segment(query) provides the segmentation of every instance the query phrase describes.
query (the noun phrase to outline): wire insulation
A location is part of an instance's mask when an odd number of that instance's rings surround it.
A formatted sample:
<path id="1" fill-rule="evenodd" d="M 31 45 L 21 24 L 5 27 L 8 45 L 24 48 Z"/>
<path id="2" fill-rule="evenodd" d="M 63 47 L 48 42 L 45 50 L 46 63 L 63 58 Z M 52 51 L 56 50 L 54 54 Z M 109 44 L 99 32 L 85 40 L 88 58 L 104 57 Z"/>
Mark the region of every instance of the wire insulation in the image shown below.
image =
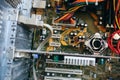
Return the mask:
<path id="1" fill-rule="evenodd" d="M 44 26 L 50 30 L 50 34 L 48 36 L 44 41 L 40 43 L 37 49 L 37 51 L 40 51 L 41 49 L 41 47 L 42 49 L 44 45 L 48 42 L 51 37 L 53 33 L 53 29 L 51 25 L 47 24 L 44 23 L 43 26 Z"/>
<path id="2" fill-rule="evenodd" d="M 120 38 L 118 41 L 116 45 L 116 47 L 114 47 L 115 45 L 113 43 L 113 36 L 114 38 L 115 34 L 118 34 L 120 37 L 120 30 L 116 31 L 109 36 L 107 40 L 109 48 L 114 52 L 115 52 L 115 53 L 120 55 Z"/>

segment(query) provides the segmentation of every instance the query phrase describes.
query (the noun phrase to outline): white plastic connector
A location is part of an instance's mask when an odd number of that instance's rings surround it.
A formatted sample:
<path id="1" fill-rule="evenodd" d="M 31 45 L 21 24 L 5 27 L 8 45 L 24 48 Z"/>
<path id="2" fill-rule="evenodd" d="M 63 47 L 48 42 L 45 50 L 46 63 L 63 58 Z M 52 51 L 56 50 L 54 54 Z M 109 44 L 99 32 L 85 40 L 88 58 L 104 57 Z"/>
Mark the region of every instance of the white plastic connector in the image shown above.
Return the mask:
<path id="1" fill-rule="evenodd" d="M 61 26 L 53 26 L 53 29 L 56 30 L 62 30 Z"/>
<path id="2" fill-rule="evenodd" d="M 54 34 L 53 33 L 52 38 L 60 38 L 62 36 L 59 34 Z"/>
<path id="3" fill-rule="evenodd" d="M 108 29 L 110 27 L 108 23 L 106 26 Z"/>
<path id="4" fill-rule="evenodd" d="M 95 33 L 94 37 L 97 38 L 101 38 L 101 37 L 100 33 Z"/>
<path id="5" fill-rule="evenodd" d="M 43 28 L 42 33 L 42 34 L 46 35 L 47 33 L 47 32 L 46 28 Z"/>
<path id="6" fill-rule="evenodd" d="M 114 28 L 113 24 L 111 24 L 111 28 Z"/>
<path id="7" fill-rule="evenodd" d="M 52 42 L 48 45 L 52 46 L 59 47 L 61 46 L 61 43 L 55 42 Z"/>
<path id="8" fill-rule="evenodd" d="M 33 8 L 41 8 L 45 9 L 46 5 L 46 0 L 34 0 L 33 4 Z"/>
<path id="9" fill-rule="evenodd" d="M 119 40 L 120 39 L 120 35 L 117 33 L 112 37 L 116 40 Z"/>

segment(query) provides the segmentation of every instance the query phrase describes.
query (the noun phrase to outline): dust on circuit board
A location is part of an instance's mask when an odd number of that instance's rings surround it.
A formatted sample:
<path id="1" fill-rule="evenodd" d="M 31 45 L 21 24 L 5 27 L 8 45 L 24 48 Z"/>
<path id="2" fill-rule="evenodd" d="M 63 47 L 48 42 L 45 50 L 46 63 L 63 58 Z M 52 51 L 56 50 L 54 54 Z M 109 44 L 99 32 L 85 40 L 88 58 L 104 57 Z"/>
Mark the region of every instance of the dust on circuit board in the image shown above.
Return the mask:
<path id="1" fill-rule="evenodd" d="M 63 20 L 58 21 L 62 16 L 66 15 L 64 12 L 64 8 L 66 5 L 62 4 L 62 9 L 61 11 L 57 9 L 56 8 L 53 1 L 49 2 L 52 4 L 51 7 L 49 7 L 45 10 L 46 14 L 42 14 L 46 16 L 44 20 L 53 26 L 53 33 L 54 35 L 50 38 L 48 43 L 42 48 L 42 51 L 53 52 L 65 52 L 74 54 L 75 53 L 84 54 L 93 55 L 94 50 L 90 50 L 90 49 L 86 47 L 85 42 L 87 40 L 94 36 L 95 33 L 99 33 L 100 37 L 101 36 L 103 37 L 100 39 L 95 39 L 95 40 L 99 41 L 103 40 L 106 41 L 107 39 L 106 34 L 109 34 L 110 28 L 108 30 L 104 27 L 106 26 L 104 22 L 106 19 L 104 20 L 105 15 L 104 11 L 103 7 L 104 8 L 103 3 L 99 3 L 99 6 L 91 5 L 85 6 L 81 8 L 78 9 L 73 16 L 74 17 L 70 17 L 70 20 L 63 19 Z M 57 68 L 71 69 L 75 69 L 82 70 L 82 75 L 75 75 L 65 74 L 55 73 L 45 72 L 41 72 L 41 74 L 49 76 L 71 77 L 75 77 L 82 78 L 82 80 L 107 80 L 109 76 L 117 78 L 119 78 L 120 75 L 118 74 L 119 72 L 118 67 L 119 63 L 119 59 L 100 58 L 96 58 L 96 66 L 91 66 L 93 65 L 88 66 L 74 65 L 70 65 L 64 64 L 64 60 L 63 56 L 59 55 L 46 55 L 48 54 L 44 55 L 44 59 L 42 57 L 43 62 L 45 66 L 46 67 L 55 68 L 52 70 L 55 70 Z M 40 37 L 37 40 L 37 44 L 39 44 L 39 39 L 40 38 L 41 42 L 45 40 L 46 37 L 49 33 L 48 29 L 44 29 L 45 34 L 42 34 L 42 30 L 38 30 L 38 36 Z M 102 52 L 99 54 L 97 55 L 106 56 L 118 56 L 116 55 L 111 53 L 111 50 L 107 48 Z M 70 7 L 66 7 L 68 8 L 65 12 L 67 12 L 67 10 L 69 10 Z M 46 59 L 46 63 L 44 63 L 44 60 L 45 59 Z M 111 33 L 113 29 L 112 27 L 111 31 Z M 41 65 L 39 62 L 38 60 L 39 65 Z M 42 69 L 38 69 L 36 70 L 40 70 Z M 41 34 L 41 35 L 39 36 L 39 34 Z M 38 64 L 37 67 L 39 67 Z M 76 25 L 73 24 L 75 23 Z M 37 48 L 36 46 L 35 49 Z M 95 38 L 97 38 L 96 36 Z M 94 41 L 94 37 L 93 40 Z M 41 58 L 40 56 L 39 58 Z M 42 67 L 44 66 L 40 66 Z M 78 42 L 80 43 L 77 43 Z"/>

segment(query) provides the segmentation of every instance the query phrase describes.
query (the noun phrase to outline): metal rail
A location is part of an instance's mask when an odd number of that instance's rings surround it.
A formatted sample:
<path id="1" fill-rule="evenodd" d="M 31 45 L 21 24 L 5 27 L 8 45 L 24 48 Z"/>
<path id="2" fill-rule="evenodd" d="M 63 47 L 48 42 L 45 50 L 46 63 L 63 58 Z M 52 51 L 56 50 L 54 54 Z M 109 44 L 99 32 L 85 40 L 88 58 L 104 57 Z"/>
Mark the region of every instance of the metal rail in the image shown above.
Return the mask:
<path id="1" fill-rule="evenodd" d="M 89 55 L 76 53 L 72 53 L 58 52 L 51 52 L 43 51 L 31 50 L 17 49 L 16 48 L 15 53 L 17 52 L 24 53 L 28 54 L 26 53 L 33 54 L 43 54 L 47 55 L 45 54 L 56 55 L 62 55 L 66 56 L 64 55 L 73 56 L 77 56 L 86 57 L 90 57 L 103 58 L 115 58 L 120 59 L 120 57 L 115 56 L 117 57 L 113 56 L 109 56 L 97 55 Z"/>

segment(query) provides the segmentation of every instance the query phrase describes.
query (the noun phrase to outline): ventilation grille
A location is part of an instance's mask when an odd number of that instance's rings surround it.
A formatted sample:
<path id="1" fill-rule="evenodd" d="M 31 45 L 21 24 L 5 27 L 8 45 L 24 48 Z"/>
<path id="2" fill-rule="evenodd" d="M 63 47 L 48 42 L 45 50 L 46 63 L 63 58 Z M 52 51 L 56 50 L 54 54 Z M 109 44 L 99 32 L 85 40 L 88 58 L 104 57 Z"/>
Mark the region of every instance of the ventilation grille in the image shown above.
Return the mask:
<path id="1" fill-rule="evenodd" d="M 94 66 L 95 66 L 95 58 L 93 58 L 81 57 L 67 56 L 65 56 L 64 59 L 64 64 L 74 65 L 87 66 L 91 66 L 89 65 Z"/>
<path id="2" fill-rule="evenodd" d="M 14 8 L 16 8 L 18 4 L 22 3 L 21 2 L 21 0 L 5 0 L 8 4 Z"/>

